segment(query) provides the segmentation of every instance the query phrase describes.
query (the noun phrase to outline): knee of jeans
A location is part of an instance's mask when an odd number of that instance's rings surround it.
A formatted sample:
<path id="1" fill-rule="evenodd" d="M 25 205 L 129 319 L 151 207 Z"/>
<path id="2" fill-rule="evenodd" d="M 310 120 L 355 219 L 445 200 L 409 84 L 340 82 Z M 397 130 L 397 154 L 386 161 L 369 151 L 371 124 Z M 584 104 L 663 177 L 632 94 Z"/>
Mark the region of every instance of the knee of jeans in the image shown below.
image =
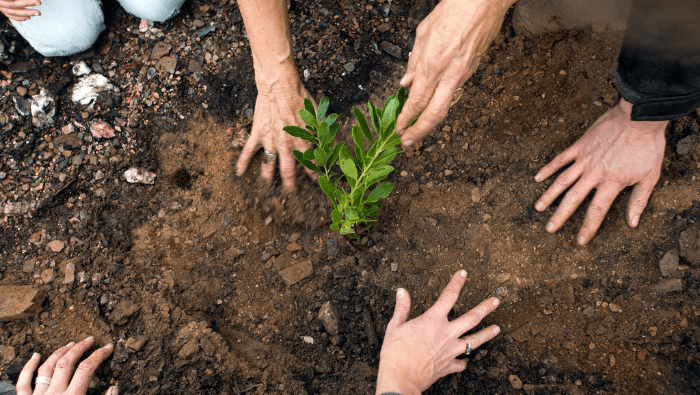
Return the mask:
<path id="1" fill-rule="evenodd" d="M 178 12 L 185 0 L 153 0 L 149 1 L 137 0 L 118 0 L 124 9 L 129 13 L 139 18 L 159 22 L 164 22 Z"/>

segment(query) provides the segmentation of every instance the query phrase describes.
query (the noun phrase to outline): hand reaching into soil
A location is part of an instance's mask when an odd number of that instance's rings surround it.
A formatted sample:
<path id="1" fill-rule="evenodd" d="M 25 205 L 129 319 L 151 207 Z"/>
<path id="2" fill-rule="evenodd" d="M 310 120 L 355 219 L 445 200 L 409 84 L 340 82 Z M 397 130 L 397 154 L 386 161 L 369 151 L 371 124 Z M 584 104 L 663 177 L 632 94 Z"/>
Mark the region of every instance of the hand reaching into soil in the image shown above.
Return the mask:
<path id="1" fill-rule="evenodd" d="M 31 388 L 32 379 L 41 359 L 41 355 L 36 352 L 25 365 L 19 376 L 16 388 L 17 395 L 42 395 L 46 394 L 57 395 L 85 395 L 93 375 L 98 366 L 111 355 L 113 348 L 110 344 L 95 351 L 86 359 L 78 365 L 75 375 L 73 373 L 75 365 L 82 355 L 93 346 L 95 340 L 91 337 L 88 338 L 76 344 L 72 342 L 54 352 L 39 368 L 34 391 Z M 104 395 L 118 395 L 118 387 L 110 387 Z M 41 383 L 45 380 L 50 383 Z"/>
<path id="2" fill-rule="evenodd" d="M 541 182 L 573 161 L 572 165 L 564 171 L 540 198 L 535 205 L 536 210 L 543 211 L 560 195 L 571 186 L 564 196 L 561 203 L 547 225 L 546 230 L 551 233 L 557 231 L 573 213 L 591 191 L 595 188 L 596 193 L 587 211 L 583 225 L 576 241 L 583 246 L 592 239 L 602 223 L 606 214 L 619 193 L 628 186 L 634 186 L 627 207 L 627 219 L 630 227 L 636 228 L 654 187 L 660 176 L 665 147 L 665 131 L 668 121 L 648 122 L 631 120 L 632 104 L 622 99 L 618 105 L 599 118 L 593 126 L 572 146 L 558 155 L 536 174 L 535 181 Z"/>
<path id="3" fill-rule="evenodd" d="M 40 6 L 41 2 L 38 0 L 0 0 L 0 12 L 7 16 L 9 18 L 20 22 L 28 20 L 32 17 L 39 16 L 41 15 L 40 11 L 33 9 L 27 9 L 30 7 Z"/>
<path id="4" fill-rule="evenodd" d="M 446 117 L 455 91 L 476 71 L 481 57 L 486 51 L 500 28 L 506 12 L 516 0 L 477 0 L 473 1 L 453 0 L 442 0 L 416 29 L 416 41 L 409 59 L 407 72 L 400 83 L 403 88 L 411 87 L 410 94 L 397 121 L 396 130 L 402 137 L 403 145 L 408 146 L 428 134 L 435 125 Z M 408 126 L 415 117 L 419 117 L 414 125 Z"/>
<path id="5" fill-rule="evenodd" d="M 417 394 L 425 390 L 438 379 L 449 374 L 463 371 L 466 367 L 466 360 L 454 359 L 467 351 L 467 341 L 473 350 L 495 337 L 501 330 L 498 326 L 492 325 L 476 333 L 460 338 L 461 335 L 478 325 L 481 320 L 498 306 L 499 301 L 496 297 L 488 299 L 457 319 L 448 322 L 447 316 L 459 297 L 460 291 L 466 280 L 467 273 L 463 270 L 454 275 L 435 304 L 421 316 L 406 322 L 410 312 L 411 304 L 407 291 L 403 289 L 398 289 L 394 314 L 387 327 L 381 351 L 376 393 L 397 392 L 404 395 Z"/>

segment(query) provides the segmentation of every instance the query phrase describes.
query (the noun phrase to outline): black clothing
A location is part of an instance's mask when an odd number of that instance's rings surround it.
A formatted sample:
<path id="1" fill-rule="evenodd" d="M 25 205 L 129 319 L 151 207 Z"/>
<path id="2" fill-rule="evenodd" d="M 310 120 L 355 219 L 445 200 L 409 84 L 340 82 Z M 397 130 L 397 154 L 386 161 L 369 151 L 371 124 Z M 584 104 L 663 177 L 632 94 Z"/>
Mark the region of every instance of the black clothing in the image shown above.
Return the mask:
<path id="1" fill-rule="evenodd" d="M 690 113 L 700 106 L 700 0 L 633 0 L 616 72 L 618 90 L 623 97 L 633 104 L 632 121 L 655 121 L 675 119 Z"/>

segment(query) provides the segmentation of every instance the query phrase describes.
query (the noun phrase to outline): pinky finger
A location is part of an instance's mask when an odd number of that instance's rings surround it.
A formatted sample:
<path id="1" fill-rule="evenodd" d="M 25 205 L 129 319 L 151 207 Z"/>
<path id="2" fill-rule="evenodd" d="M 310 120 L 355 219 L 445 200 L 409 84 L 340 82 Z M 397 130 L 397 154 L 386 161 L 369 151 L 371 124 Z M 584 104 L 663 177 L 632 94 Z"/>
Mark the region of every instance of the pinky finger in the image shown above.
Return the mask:
<path id="1" fill-rule="evenodd" d="M 440 376 L 442 377 L 446 376 L 450 374 L 462 372 L 466 369 L 468 361 L 467 359 L 453 359 L 442 371 Z"/>
<path id="2" fill-rule="evenodd" d="M 106 395 L 118 395 L 119 391 L 118 387 L 116 386 L 113 386 L 109 387 L 105 394 Z"/>
<path id="3" fill-rule="evenodd" d="M 18 378 L 16 389 L 17 395 L 31 395 L 32 393 L 31 383 L 34 373 L 39 365 L 41 358 L 40 353 L 34 353 L 33 355 L 23 368 Z"/>
<path id="4" fill-rule="evenodd" d="M 639 225 L 640 217 L 646 207 L 651 194 L 655 185 L 658 180 L 658 178 L 652 182 L 648 182 L 642 181 L 634 186 L 628 203 L 628 222 L 630 227 L 635 228 Z"/>

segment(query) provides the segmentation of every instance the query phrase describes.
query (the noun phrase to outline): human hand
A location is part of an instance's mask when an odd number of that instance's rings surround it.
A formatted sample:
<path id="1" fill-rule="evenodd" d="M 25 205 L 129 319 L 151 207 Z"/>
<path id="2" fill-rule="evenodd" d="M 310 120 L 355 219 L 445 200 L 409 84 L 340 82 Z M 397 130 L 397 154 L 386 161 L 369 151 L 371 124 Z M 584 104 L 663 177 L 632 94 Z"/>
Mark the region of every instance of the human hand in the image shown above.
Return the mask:
<path id="1" fill-rule="evenodd" d="M 40 11 L 33 9 L 27 9 L 27 7 L 33 7 L 40 6 L 41 2 L 38 0 L 0 0 L 0 12 L 7 16 L 9 18 L 20 22 L 28 20 L 32 17 L 41 15 Z"/>
<path id="2" fill-rule="evenodd" d="M 410 93 L 401 113 L 397 119 L 396 130 L 402 137 L 403 145 L 409 146 L 429 133 L 432 128 L 446 117 L 453 94 L 476 71 L 481 57 L 485 52 L 499 30 L 506 12 L 516 0 L 443 0 L 435 8 L 420 24 L 416 31 L 416 40 L 409 59 L 407 72 L 400 83 L 403 88 L 411 87 Z M 417 117 L 416 124 L 408 126 Z"/>
<path id="3" fill-rule="evenodd" d="M 499 299 L 495 298 L 488 299 L 455 320 L 448 321 L 447 316 L 459 297 L 460 291 L 466 280 L 467 273 L 463 270 L 454 275 L 434 305 L 419 317 L 406 322 L 410 312 L 411 304 L 407 291 L 401 288 L 397 290 L 396 305 L 394 314 L 387 327 L 381 351 L 377 384 L 377 394 L 388 392 L 397 392 L 404 395 L 417 394 L 425 390 L 438 379 L 449 374 L 463 371 L 466 367 L 466 360 L 454 359 L 467 351 L 467 341 L 474 350 L 500 333 L 499 326 L 492 325 L 474 334 L 459 338 L 463 334 L 473 328 L 499 305 Z"/>
<path id="4" fill-rule="evenodd" d="M 49 377 L 50 384 L 36 383 L 34 391 L 32 393 L 31 384 L 33 375 L 39 364 L 42 357 L 36 352 L 25 365 L 19 376 L 16 388 L 17 395 L 83 395 L 87 393 L 89 384 L 97 367 L 109 357 L 113 350 L 111 343 L 95 351 L 86 359 L 78 365 L 75 375 L 73 375 L 74 366 L 83 354 L 94 345 L 93 337 L 88 338 L 76 344 L 72 342 L 56 351 L 39 367 L 37 381 L 41 377 Z M 110 387 L 104 395 L 118 395 L 118 387 Z"/>
<path id="5" fill-rule="evenodd" d="M 585 245 L 593 238 L 616 197 L 626 186 L 634 186 L 627 207 L 627 219 L 630 227 L 635 228 L 639 225 L 639 219 L 660 176 L 665 147 L 665 131 L 668 121 L 631 121 L 632 104 L 622 98 L 618 105 L 599 118 L 593 126 L 573 145 L 558 155 L 539 171 L 535 178 L 536 182 L 541 182 L 568 164 L 573 161 L 572 165 L 561 174 L 535 204 L 536 211 L 543 211 L 560 195 L 571 186 L 564 196 L 561 203 L 547 225 L 546 230 L 551 233 L 557 231 L 573 213 L 591 191 L 595 188 L 596 193 L 588 209 L 577 239 L 578 244 Z"/>
<path id="6" fill-rule="evenodd" d="M 287 190 L 295 192 L 297 188 L 296 175 L 297 162 L 293 155 L 295 149 L 303 152 L 310 147 L 310 143 L 301 139 L 293 137 L 286 133 L 283 128 L 289 125 L 304 126 L 303 121 L 299 118 L 298 111 L 302 109 L 304 98 L 309 98 L 316 105 L 313 98 L 303 86 L 295 69 L 285 74 L 277 74 L 272 81 L 257 81 L 258 95 L 256 100 L 252 130 L 248 139 L 237 162 L 237 173 L 239 177 L 244 174 L 253 156 L 261 146 L 268 152 L 275 154 L 275 160 L 264 158 L 261 170 L 262 177 L 270 183 L 274 180 L 276 160 L 279 161 L 279 168 L 283 183 Z"/>

